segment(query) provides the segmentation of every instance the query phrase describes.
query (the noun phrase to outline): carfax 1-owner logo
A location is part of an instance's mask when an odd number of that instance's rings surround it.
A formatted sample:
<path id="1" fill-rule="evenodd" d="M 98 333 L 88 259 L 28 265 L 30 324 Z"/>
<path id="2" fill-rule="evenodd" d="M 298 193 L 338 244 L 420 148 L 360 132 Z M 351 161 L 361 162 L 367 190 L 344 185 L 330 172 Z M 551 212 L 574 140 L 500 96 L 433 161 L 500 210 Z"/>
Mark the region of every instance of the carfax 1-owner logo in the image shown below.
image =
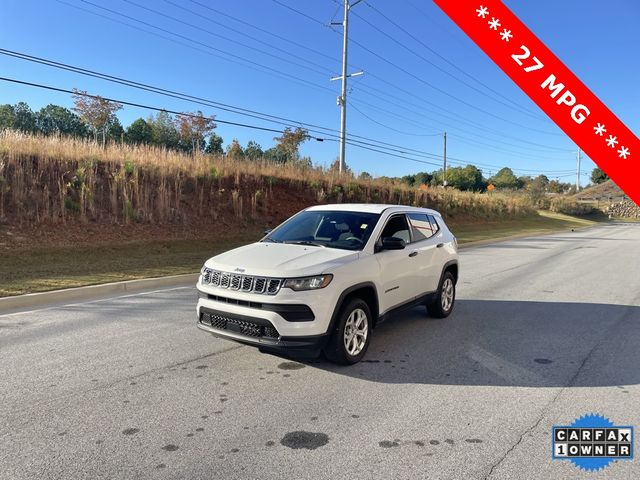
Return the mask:
<path id="1" fill-rule="evenodd" d="M 563 426 L 553 426 L 552 445 L 552 455 L 554 460 L 569 460 L 582 470 L 591 471 L 597 471 L 605 468 L 612 462 L 618 460 L 632 460 L 634 455 L 633 426 L 616 426 L 609 419 L 597 414 L 589 414 L 576 419 L 571 425 Z"/>

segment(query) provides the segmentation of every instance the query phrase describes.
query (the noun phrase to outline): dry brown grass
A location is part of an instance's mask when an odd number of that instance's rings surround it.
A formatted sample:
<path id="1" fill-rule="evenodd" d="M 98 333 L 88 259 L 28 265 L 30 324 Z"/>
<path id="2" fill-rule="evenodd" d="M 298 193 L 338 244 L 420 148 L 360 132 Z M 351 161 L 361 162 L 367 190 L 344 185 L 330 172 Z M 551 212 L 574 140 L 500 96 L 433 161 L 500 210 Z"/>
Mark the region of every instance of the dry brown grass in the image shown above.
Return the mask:
<path id="1" fill-rule="evenodd" d="M 6 131 L 0 133 L 0 220 L 12 224 L 65 223 L 71 221 L 125 223 L 135 222 L 192 224 L 217 222 L 220 218 L 257 219 L 271 216 L 277 221 L 310 204 L 339 202 L 362 202 L 419 205 L 441 210 L 449 219 L 495 219 L 526 216 L 535 213 L 525 199 L 501 194 L 482 194 L 437 188 L 419 189 L 388 181 L 362 181 L 320 168 L 302 168 L 293 164 L 277 164 L 267 161 L 241 161 L 222 156 L 199 154 L 194 156 L 151 146 L 137 146 L 113 144 L 104 149 L 93 141 L 65 138 L 32 136 Z"/>

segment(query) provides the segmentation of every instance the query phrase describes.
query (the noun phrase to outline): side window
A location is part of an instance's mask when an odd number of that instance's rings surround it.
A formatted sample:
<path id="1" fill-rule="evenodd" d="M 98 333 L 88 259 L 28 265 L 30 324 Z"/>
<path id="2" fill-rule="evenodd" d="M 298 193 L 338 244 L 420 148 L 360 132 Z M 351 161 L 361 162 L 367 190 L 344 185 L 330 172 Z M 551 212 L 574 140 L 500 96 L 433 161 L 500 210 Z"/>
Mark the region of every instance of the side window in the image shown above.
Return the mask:
<path id="1" fill-rule="evenodd" d="M 429 220 L 431 224 L 434 236 L 440 229 L 440 227 L 437 221 L 433 215 L 428 215 Z"/>
<path id="2" fill-rule="evenodd" d="M 406 218 L 404 214 L 392 216 L 387 222 L 379 238 L 394 237 L 403 239 L 407 244 L 411 242 L 411 239 L 409 229 Z"/>
<path id="3" fill-rule="evenodd" d="M 409 213 L 408 215 L 412 230 L 415 241 L 419 241 L 424 240 L 429 238 L 435 234 L 432 223 L 428 215 L 424 214 L 416 213 Z"/>

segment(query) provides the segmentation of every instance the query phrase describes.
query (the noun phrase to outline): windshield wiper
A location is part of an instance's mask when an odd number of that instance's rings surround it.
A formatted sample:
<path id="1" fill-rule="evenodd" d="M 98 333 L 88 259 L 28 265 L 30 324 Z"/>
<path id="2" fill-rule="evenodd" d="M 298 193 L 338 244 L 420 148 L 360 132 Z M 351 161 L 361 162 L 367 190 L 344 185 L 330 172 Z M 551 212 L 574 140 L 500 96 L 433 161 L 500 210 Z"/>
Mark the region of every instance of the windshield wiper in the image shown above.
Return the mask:
<path id="1" fill-rule="evenodd" d="M 262 241 L 265 242 L 280 243 L 280 241 L 274 239 L 268 236 L 265 236 Z"/>
<path id="2" fill-rule="evenodd" d="M 321 247 L 325 247 L 322 244 L 315 242 L 303 240 L 299 240 L 301 241 L 284 241 L 283 243 L 287 244 L 306 245 Z"/>

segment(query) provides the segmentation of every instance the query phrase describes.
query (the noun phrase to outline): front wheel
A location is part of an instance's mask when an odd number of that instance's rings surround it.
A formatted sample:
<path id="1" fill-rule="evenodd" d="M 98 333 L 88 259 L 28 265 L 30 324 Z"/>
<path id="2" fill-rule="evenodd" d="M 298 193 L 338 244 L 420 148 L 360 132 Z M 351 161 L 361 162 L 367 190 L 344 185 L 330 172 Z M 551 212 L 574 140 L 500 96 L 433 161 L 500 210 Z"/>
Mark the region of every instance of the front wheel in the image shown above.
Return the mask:
<path id="1" fill-rule="evenodd" d="M 455 301 L 455 278 L 451 272 L 447 271 L 443 276 L 441 283 L 435 298 L 432 302 L 427 304 L 427 310 L 430 316 L 437 318 L 445 318 L 449 316 L 453 309 Z"/>
<path id="2" fill-rule="evenodd" d="M 372 320 L 370 309 L 366 302 L 357 298 L 346 303 L 340 311 L 336 326 L 324 351 L 326 357 L 332 362 L 348 365 L 357 363 L 363 358 L 370 343 Z"/>

